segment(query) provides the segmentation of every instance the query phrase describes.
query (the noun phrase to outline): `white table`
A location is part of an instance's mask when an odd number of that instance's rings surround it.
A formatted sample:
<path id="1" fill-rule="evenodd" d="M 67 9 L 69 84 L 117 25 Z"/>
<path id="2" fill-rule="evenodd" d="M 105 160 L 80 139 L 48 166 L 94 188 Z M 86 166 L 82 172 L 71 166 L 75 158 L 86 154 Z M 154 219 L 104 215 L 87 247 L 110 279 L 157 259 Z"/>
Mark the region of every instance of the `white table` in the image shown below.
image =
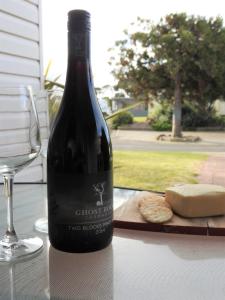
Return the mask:
<path id="1" fill-rule="evenodd" d="M 17 299 L 33 299 L 42 300 L 46 299 L 107 300 L 113 299 L 118 300 L 165 300 L 195 300 L 199 299 L 221 300 L 225 298 L 225 237 L 192 236 L 115 229 L 112 245 L 101 251 L 85 254 L 70 254 L 57 251 L 50 247 L 47 235 L 37 233 L 44 241 L 44 249 L 40 254 L 32 259 L 12 265 L 0 265 L 0 300 Z M 23 233 L 31 233 L 36 219 L 43 216 L 45 212 L 46 192 L 46 185 L 38 184 L 15 185 L 15 225 L 18 234 Z M 6 210 L 5 204 L 1 196 L 0 203 L 0 232 L 3 233 L 5 228 Z M 134 193 L 124 190 L 115 190 L 117 200 L 122 192 L 124 198 L 127 193 Z"/>

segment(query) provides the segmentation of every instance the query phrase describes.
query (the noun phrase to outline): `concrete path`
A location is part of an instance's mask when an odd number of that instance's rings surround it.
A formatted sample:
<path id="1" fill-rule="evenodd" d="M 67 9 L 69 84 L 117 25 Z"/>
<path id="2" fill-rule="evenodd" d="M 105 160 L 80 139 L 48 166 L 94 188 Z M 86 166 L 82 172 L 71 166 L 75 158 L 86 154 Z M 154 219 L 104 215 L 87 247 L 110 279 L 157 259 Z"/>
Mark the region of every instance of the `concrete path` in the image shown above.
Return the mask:
<path id="1" fill-rule="evenodd" d="M 220 155 L 216 154 L 218 155 L 211 155 L 208 160 L 204 162 L 200 170 L 200 174 L 198 178 L 199 183 L 205 183 L 214 184 L 218 185 L 225 186 L 225 153 L 224 155 Z"/>

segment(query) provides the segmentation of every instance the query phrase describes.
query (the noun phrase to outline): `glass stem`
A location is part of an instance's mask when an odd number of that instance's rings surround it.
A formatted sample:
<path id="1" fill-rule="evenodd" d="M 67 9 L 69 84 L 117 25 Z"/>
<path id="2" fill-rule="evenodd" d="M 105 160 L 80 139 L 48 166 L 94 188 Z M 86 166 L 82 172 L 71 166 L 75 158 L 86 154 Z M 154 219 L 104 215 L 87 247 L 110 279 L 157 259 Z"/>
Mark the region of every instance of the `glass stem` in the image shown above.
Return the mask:
<path id="1" fill-rule="evenodd" d="M 7 229 L 2 241 L 4 243 L 9 245 L 17 242 L 18 240 L 16 233 L 14 229 L 13 220 L 13 187 L 14 175 L 12 174 L 6 174 L 8 175 L 3 175 L 4 185 L 4 193 L 7 198 Z"/>

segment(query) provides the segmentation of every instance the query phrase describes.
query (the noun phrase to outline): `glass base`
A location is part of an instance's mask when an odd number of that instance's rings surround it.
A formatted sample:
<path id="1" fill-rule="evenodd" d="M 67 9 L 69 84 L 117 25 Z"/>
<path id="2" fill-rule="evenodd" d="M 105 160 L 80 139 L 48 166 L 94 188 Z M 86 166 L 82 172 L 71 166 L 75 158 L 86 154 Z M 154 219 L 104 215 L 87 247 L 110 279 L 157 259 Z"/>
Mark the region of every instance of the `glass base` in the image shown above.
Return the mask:
<path id="1" fill-rule="evenodd" d="M 35 230 L 39 232 L 48 234 L 48 222 L 47 218 L 41 218 L 37 220 L 34 225 Z"/>
<path id="2" fill-rule="evenodd" d="M 8 246 L 4 242 L 0 241 L 0 262 L 12 262 L 19 259 L 20 258 L 24 258 L 28 256 L 31 256 L 35 254 L 43 248 L 43 242 L 40 238 L 36 237 L 28 237 L 26 238 L 21 239 L 17 242 L 13 243 Z"/>

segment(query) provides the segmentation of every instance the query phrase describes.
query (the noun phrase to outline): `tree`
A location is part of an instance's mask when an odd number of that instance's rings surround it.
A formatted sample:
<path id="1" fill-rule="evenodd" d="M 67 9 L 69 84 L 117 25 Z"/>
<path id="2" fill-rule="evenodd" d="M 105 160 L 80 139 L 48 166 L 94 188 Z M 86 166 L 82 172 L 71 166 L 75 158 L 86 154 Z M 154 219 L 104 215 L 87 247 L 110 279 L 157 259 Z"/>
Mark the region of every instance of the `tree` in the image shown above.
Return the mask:
<path id="1" fill-rule="evenodd" d="M 153 100 L 162 101 L 169 100 L 173 106 L 172 137 L 182 137 L 182 132 L 181 128 L 182 122 L 182 104 L 184 101 L 193 101 L 201 108 L 210 108 L 213 102 L 217 99 L 225 96 L 224 80 L 225 76 L 225 29 L 220 17 L 207 19 L 203 17 L 188 16 L 184 13 L 179 14 L 171 14 L 160 20 L 159 24 L 153 25 L 151 21 L 138 18 L 137 22 L 133 24 L 135 28 L 139 28 L 139 31 L 129 32 L 125 30 L 125 40 L 117 41 L 114 48 L 110 49 L 113 53 L 109 63 L 112 65 L 114 77 L 118 80 L 116 88 L 123 89 L 130 95 L 136 99 L 152 102 Z"/>

